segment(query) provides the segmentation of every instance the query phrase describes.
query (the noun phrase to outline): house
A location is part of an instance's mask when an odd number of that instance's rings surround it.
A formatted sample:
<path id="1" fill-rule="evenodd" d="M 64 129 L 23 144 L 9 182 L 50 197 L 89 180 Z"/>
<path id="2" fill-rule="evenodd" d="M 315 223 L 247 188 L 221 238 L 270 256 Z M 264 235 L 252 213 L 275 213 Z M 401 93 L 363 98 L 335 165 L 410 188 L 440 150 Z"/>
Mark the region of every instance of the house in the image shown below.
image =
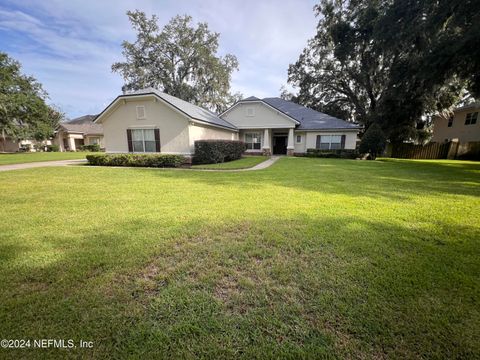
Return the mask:
<path id="1" fill-rule="evenodd" d="M 156 152 L 192 156 L 194 152 L 194 144 L 195 140 L 211 139 L 243 140 L 247 147 L 247 153 L 282 154 L 303 154 L 308 148 L 328 149 L 355 149 L 359 126 L 279 98 L 270 98 L 260 99 L 252 97 L 238 102 L 219 116 L 207 110 L 152 88 L 147 88 L 119 96 L 101 112 L 95 120 L 95 124 L 103 125 L 105 149 L 108 153 L 147 152 Z"/>
<path id="2" fill-rule="evenodd" d="M 119 96 L 100 113 L 94 122 L 103 126 L 105 145 L 106 151 L 110 153 L 145 152 L 159 152 L 169 154 L 176 154 L 191 156 L 194 151 L 194 141 L 202 139 L 224 139 L 233 140 L 238 139 L 238 129 L 233 125 L 207 110 L 152 88 L 148 88 Z"/>
<path id="3" fill-rule="evenodd" d="M 54 140 L 55 144 L 59 145 L 61 151 L 75 151 L 80 150 L 81 146 L 86 145 L 99 144 L 101 148 L 104 148 L 103 131 L 102 125 L 95 123 L 96 115 L 87 115 L 65 122 L 63 122 L 58 126 Z"/>
<path id="4" fill-rule="evenodd" d="M 219 116 L 239 128 L 239 139 L 244 141 L 247 146 L 247 153 L 301 155 L 309 149 L 322 149 L 326 150 L 345 149 L 355 149 L 360 126 L 277 97 L 260 99 L 252 96 L 238 102 Z"/>
<path id="5" fill-rule="evenodd" d="M 19 140 L 6 135 L 4 136 L 0 134 L 0 153 L 12 153 L 22 151 L 27 152 L 44 151 L 42 150 L 51 144 L 51 140 L 38 141 L 31 139 L 27 139 Z"/>
<path id="6" fill-rule="evenodd" d="M 444 116 L 438 115 L 433 118 L 433 131 L 432 142 L 443 142 L 457 139 L 459 143 L 476 142 L 480 142 L 480 120 L 479 116 L 480 108 L 480 102 L 472 104 L 454 109 L 452 116 Z"/>

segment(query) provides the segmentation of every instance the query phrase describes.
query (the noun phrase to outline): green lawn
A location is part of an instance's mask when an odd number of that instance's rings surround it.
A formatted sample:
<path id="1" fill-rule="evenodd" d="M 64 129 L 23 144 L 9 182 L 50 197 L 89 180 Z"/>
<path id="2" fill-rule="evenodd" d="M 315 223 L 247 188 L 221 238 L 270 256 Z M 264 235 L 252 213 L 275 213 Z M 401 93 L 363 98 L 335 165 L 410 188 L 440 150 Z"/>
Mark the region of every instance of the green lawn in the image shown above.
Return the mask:
<path id="1" fill-rule="evenodd" d="M 480 358 L 480 163 L 445 161 L 366 161 L 300 158 L 283 158 L 264 171 L 230 173 L 148 169 L 81 167 L 40 168 L 0 173 L 0 339 L 66 339 L 94 341 L 94 349 L 0 349 L 0 358 L 56 358 L 65 356 L 91 358 L 204 358 L 208 359 L 393 358 Z"/>
<path id="2" fill-rule="evenodd" d="M 240 159 L 228 162 L 221 163 L 215 164 L 211 164 L 193 165 L 192 168 L 205 169 L 229 170 L 235 169 L 239 169 L 250 168 L 268 159 L 268 156 L 245 156 Z"/>
<path id="3" fill-rule="evenodd" d="M 22 163 L 26 163 L 46 161 L 62 160 L 79 159 L 84 159 L 87 154 L 93 154 L 86 152 L 25 152 L 27 153 L 1 154 L 0 155 L 0 165 L 17 164 Z"/>

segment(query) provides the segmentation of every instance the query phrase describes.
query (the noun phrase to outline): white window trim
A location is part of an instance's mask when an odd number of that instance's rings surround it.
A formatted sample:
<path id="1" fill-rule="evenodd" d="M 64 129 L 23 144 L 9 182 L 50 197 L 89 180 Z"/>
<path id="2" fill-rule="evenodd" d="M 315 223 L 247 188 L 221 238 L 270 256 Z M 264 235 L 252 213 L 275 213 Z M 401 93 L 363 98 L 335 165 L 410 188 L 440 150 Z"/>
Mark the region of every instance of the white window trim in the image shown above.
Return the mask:
<path id="1" fill-rule="evenodd" d="M 301 144 L 303 141 L 303 136 L 301 135 L 296 135 L 295 140 L 296 138 L 296 143 L 299 144 Z M 298 139 L 300 136 L 300 141 L 298 141 Z"/>
<path id="2" fill-rule="evenodd" d="M 246 139 L 247 135 L 251 135 L 255 134 L 259 135 L 256 137 L 261 141 L 257 142 L 252 142 L 252 149 L 248 149 L 245 151 L 250 152 L 254 152 L 261 151 L 263 142 L 263 137 L 261 132 L 258 132 L 255 131 L 251 132 L 245 132 L 244 135 L 244 141 L 246 145 L 247 143 Z M 253 148 L 253 144 L 255 144 L 258 143 L 260 144 L 260 148 L 259 149 L 255 149 Z M 253 141 L 253 137 L 252 135 L 252 139 Z"/>
<path id="3" fill-rule="evenodd" d="M 145 120 L 146 118 L 146 113 L 145 106 L 136 106 L 136 110 L 137 120 Z M 143 109 L 143 117 L 139 116 L 139 109 Z"/>

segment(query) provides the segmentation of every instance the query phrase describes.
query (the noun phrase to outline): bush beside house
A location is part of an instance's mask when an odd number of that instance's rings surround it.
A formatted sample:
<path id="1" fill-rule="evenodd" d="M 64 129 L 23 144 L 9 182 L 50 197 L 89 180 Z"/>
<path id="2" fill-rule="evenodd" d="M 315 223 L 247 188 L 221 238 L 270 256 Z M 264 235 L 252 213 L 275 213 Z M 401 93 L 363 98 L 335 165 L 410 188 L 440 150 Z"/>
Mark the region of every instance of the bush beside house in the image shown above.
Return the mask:
<path id="1" fill-rule="evenodd" d="M 174 168 L 179 167 L 187 162 L 187 159 L 183 156 L 179 155 L 161 154 L 92 154 L 86 156 L 87 159 L 90 165 L 99 166 L 118 166 L 141 167 L 155 167 L 157 168 L 170 167 Z"/>
<path id="2" fill-rule="evenodd" d="M 197 140 L 195 143 L 195 154 L 193 160 L 194 164 L 207 164 L 220 163 L 240 159 L 246 148 L 244 141 L 232 140 Z"/>

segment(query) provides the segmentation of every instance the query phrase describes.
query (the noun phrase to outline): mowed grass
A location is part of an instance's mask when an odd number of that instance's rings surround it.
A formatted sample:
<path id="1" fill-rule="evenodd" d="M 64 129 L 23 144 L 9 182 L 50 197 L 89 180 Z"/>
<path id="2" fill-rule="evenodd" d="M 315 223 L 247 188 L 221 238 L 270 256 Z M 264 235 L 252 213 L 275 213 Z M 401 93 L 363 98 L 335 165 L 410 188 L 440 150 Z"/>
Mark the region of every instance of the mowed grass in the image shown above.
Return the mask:
<path id="1" fill-rule="evenodd" d="M 24 153 L 0 154 L 0 166 L 4 165 L 37 162 L 48 161 L 62 160 L 81 159 L 85 159 L 85 156 L 89 154 L 95 154 L 91 152 L 26 152 Z"/>
<path id="2" fill-rule="evenodd" d="M 0 339 L 69 339 L 94 341 L 94 349 L 0 349 L 1 358 L 56 358 L 60 357 L 117 358 L 295 359 L 304 358 L 476 358 L 480 357 L 480 163 L 440 161 L 363 161 L 328 159 L 283 158 L 266 170 L 232 173 L 146 169 L 82 167 L 41 168 L 0 173 Z"/>
<path id="3" fill-rule="evenodd" d="M 209 164 L 193 165 L 192 168 L 203 169 L 226 170 L 240 169 L 249 168 L 253 167 L 267 160 L 270 157 L 264 156 L 245 156 L 240 159 L 228 162 L 213 164 Z"/>

